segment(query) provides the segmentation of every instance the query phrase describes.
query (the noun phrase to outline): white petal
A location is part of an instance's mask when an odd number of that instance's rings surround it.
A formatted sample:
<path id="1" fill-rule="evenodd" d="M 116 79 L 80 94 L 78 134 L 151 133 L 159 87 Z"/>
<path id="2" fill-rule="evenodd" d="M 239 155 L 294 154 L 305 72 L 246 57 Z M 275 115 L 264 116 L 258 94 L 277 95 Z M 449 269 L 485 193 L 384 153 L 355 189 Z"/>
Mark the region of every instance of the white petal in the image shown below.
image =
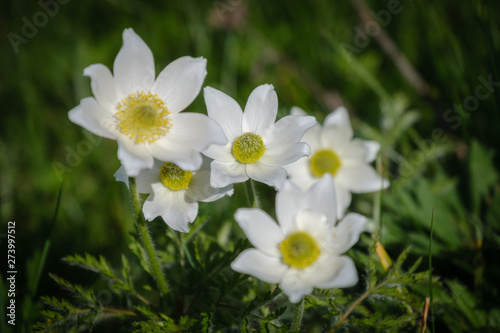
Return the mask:
<path id="1" fill-rule="evenodd" d="M 291 108 L 290 115 L 301 116 L 306 116 L 307 114 L 302 108 L 295 106 L 294 106 Z"/>
<path id="2" fill-rule="evenodd" d="M 289 298 L 292 303 L 296 303 L 300 301 L 305 295 L 311 294 L 314 288 L 309 279 L 303 274 L 303 270 L 301 271 L 294 269 L 289 269 L 283 276 L 280 287 L 283 291 Z"/>
<path id="3" fill-rule="evenodd" d="M 327 116 L 323 122 L 323 126 L 325 127 L 345 128 L 349 134 L 349 139 L 351 139 L 353 134 L 348 112 L 346 108 L 342 106 L 336 109 Z"/>
<path id="4" fill-rule="evenodd" d="M 154 160 L 152 156 L 148 153 L 143 144 L 134 144 L 131 139 L 126 138 L 122 140 L 120 139 L 116 142 L 118 142 L 118 157 L 128 177 L 135 177 L 139 174 L 141 170 L 146 169 L 152 168 L 154 164 Z"/>
<path id="5" fill-rule="evenodd" d="M 310 155 L 311 151 L 309 145 L 303 142 L 294 143 L 280 146 L 268 150 L 267 147 L 265 153 L 259 161 L 267 165 L 272 166 L 284 166 L 288 164 L 292 163 L 303 157 Z"/>
<path id="6" fill-rule="evenodd" d="M 298 176 L 305 174 L 311 174 L 310 169 L 310 159 L 309 155 L 299 159 L 295 162 L 288 164 L 284 166 L 287 171 L 289 177 Z"/>
<path id="7" fill-rule="evenodd" d="M 197 113 L 186 112 L 170 116 L 172 125 L 166 137 L 167 140 L 173 144 L 180 146 L 183 149 L 194 149 L 198 151 L 202 151 L 212 144 L 223 145 L 227 144 L 227 139 L 217 123 L 214 120 L 203 114 Z"/>
<path id="8" fill-rule="evenodd" d="M 312 268 L 309 274 L 311 279 L 311 283 L 316 287 L 325 289 L 350 287 L 356 284 L 358 280 L 357 272 L 354 263 L 351 258 L 344 256 L 339 257 L 327 257 L 321 261 L 321 259 L 310 268 Z"/>
<path id="9" fill-rule="evenodd" d="M 337 181 L 335 185 L 335 191 L 337 203 L 337 220 L 340 220 L 345 214 L 345 213 L 351 202 L 352 198 L 350 191 L 344 187 L 341 183 Z"/>
<path id="10" fill-rule="evenodd" d="M 279 223 L 284 234 L 288 234 L 291 230 L 295 229 L 295 216 L 300 208 L 304 192 L 299 188 L 291 181 L 286 181 L 283 187 L 276 195 L 276 215 Z"/>
<path id="11" fill-rule="evenodd" d="M 128 176 L 127 176 L 123 167 L 124 166 L 120 166 L 120 168 L 115 172 L 114 176 L 115 180 L 120 182 L 124 182 L 127 186 L 128 188 Z"/>
<path id="12" fill-rule="evenodd" d="M 189 56 L 185 56 L 175 60 L 165 67 L 159 75 L 154 84 L 151 91 L 159 96 L 163 100 L 164 100 L 169 111 L 173 113 L 177 113 L 187 108 L 194 100 L 198 95 L 200 91 L 207 73 L 206 66 L 206 59 L 201 57 L 195 58 Z"/>
<path id="13" fill-rule="evenodd" d="M 143 210 L 146 219 L 151 221 L 158 216 L 162 216 L 165 222 L 173 229 L 182 232 L 188 232 L 189 230 L 188 223 L 192 222 L 196 218 L 198 211 L 198 202 L 190 203 L 186 202 L 185 197 L 185 191 L 181 190 L 177 191 L 171 191 L 160 183 L 156 183 L 152 185 L 153 192 L 144 203 Z"/>
<path id="14" fill-rule="evenodd" d="M 113 134 L 112 129 L 114 122 L 111 114 L 102 108 L 92 96 L 81 100 L 80 104 L 69 111 L 68 116 L 72 122 L 81 126 L 94 134 L 105 138 L 116 139 L 116 136 Z"/>
<path id="15" fill-rule="evenodd" d="M 281 253 L 279 249 L 279 244 L 285 238 L 278 224 L 265 212 L 260 209 L 250 208 L 239 208 L 235 213 L 234 217 L 245 233 L 249 241 L 260 251 L 270 256 L 280 257 Z"/>
<path id="16" fill-rule="evenodd" d="M 201 171 L 195 172 L 187 190 L 186 191 L 187 196 L 194 201 L 212 202 L 226 195 L 231 196 L 234 191 L 232 185 L 220 188 L 215 188 L 210 185 L 210 170 L 203 170 Z"/>
<path id="17" fill-rule="evenodd" d="M 166 136 L 158 140 L 147 146 L 150 153 L 158 159 L 165 161 L 171 161 L 175 163 L 180 167 L 187 170 L 195 170 L 200 167 L 202 160 L 199 152 L 205 149 L 212 143 L 220 144 L 224 144 L 226 140 L 218 125 L 213 120 L 202 114 L 185 112 L 185 113 L 171 115 L 172 126 Z"/>
<path id="18" fill-rule="evenodd" d="M 97 101 L 104 109 L 112 114 L 115 114 L 115 109 L 119 101 L 119 98 L 117 94 L 117 90 L 115 81 L 109 68 L 101 64 L 93 64 L 84 69 L 83 74 L 91 78 L 91 88 L 94 96 Z"/>
<path id="19" fill-rule="evenodd" d="M 352 138 L 352 133 L 350 133 L 348 128 L 344 127 L 324 127 L 321 133 L 321 144 L 323 148 L 327 148 L 337 153 L 342 151 L 350 142 Z"/>
<path id="20" fill-rule="evenodd" d="M 151 185 L 154 183 L 160 182 L 160 170 L 156 168 L 151 169 L 147 169 L 142 171 L 136 178 L 137 192 L 146 194 L 152 193 Z M 125 171 L 122 165 L 114 175 L 115 180 L 117 181 L 124 182 L 129 188 L 129 181 L 128 177 L 125 172 Z"/>
<path id="21" fill-rule="evenodd" d="M 121 95 L 127 96 L 131 93 L 138 91 L 149 91 L 154 82 L 155 76 L 155 67 L 153 55 L 150 49 L 142 39 L 135 33 L 133 29 L 129 28 L 124 30 L 123 35 L 123 45 L 116 57 L 114 63 L 113 71 L 116 84 Z"/>
<path id="22" fill-rule="evenodd" d="M 169 200 L 168 193 L 168 189 L 161 184 L 154 184 L 156 185 L 154 189 L 152 194 L 148 196 L 147 200 L 143 203 L 143 210 L 144 216 L 146 220 L 151 221 L 155 219 L 155 218 L 164 214 L 167 208 L 166 207 L 167 205 L 172 204 Z"/>
<path id="23" fill-rule="evenodd" d="M 389 186 L 389 182 L 378 175 L 374 168 L 368 165 L 357 165 L 350 167 L 340 168 L 336 176 L 336 180 L 353 193 L 365 193 L 379 191 L 388 187 Z"/>
<path id="24" fill-rule="evenodd" d="M 290 176 L 290 180 L 299 187 L 302 191 L 306 191 L 310 189 L 318 180 L 318 178 L 315 178 L 308 175 L 300 175 L 291 177 Z"/>
<path id="25" fill-rule="evenodd" d="M 178 201 L 178 205 L 168 207 L 170 208 L 166 214 L 162 215 L 163 220 L 167 223 L 168 226 L 177 231 L 182 232 L 189 232 L 189 223 L 191 223 L 195 220 L 198 213 L 198 202 L 189 203 L 183 200 L 179 199 Z"/>
<path id="26" fill-rule="evenodd" d="M 152 184 L 161 182 L 160 172 L 161 172 L 159 168 L 153 167 L 154 168 L 142 170 L 138 176 L 136 177 L 137 189 L 139 193 L 152 193 L 152 188 L 151 186 Z"/>
<path id="27" fill-rule="evenodd" d="M 304 202 L 303 208 L 309 208 L 317 211 L 323 214 L 327 217 L 328 223 L 334 225 L 336 221 L 337 216 L 336 207 L 336 200 L 334 183 L 333 179 L 330 174 L 326 173 L 305 193 Z"/>
<path id="28" fill-rule="evenodd" d="M 295 162 L 284 166 L 287 172 L 290 179 L 304 191 L 308 190 L 311 186 L 317 182 L 318 178 L 313 176 L 310 170 L 310 157 L 303 157 Z"/>
<path id="29" fill-rule="evenodd" d="M 363 140 L 358 139 L 354 139 L 343 147 L 339 154 L 340 159 L 343 166 L 350 167 L 362 164 L 366 164 L 366 158 L 368 154 L 366 147 L 363 142 Z"/>
<path id="30" fill-rule="evenodd" d="M 243 116 L 242 123 L 242 129 L 243 133 L 250 132 L 261 135 L 274 124 L 277 115 L 278 101 L 277 96 L 273 86 L 268 84 L 264 84 L 254 89 L 248 99 Z"/>
<path id="31" fill-rule="evenodd" d="M 296 230 L 300 230 L 305 232 L 311 236 L 322 245 L 329 238 L 332 228 L 332 226 L 328 224 L 328 221 L 325 215 L 318 211 L 310 209 L 301 209 L 296 215 L 295 219 L 296 221 Z"/>
<path id="32" fill-rule="evenodd" d="M 301 141 L 309 144 L 313 153 L 317 150 L 323 149 L 324 148 L 321 140 L 322 129 L 321 125 L 317 124 L 316 124 L 304 133 L 304 134 Z"/>
<path id="33" fill-rule="evenodd" d="M 231 264 L 231 268 L 235 271 L 242 273 L 251 275 L 263 281 L 270 283 L 276 283 L 280 282 L 283 275 L 287 271 L 287 266 L 282 263 L 280 258 L 267 256 L 255 249 L 248 249 L 239 254 L 238 256 Z"/>
<path id="34" fill-rule="evenodd" d="M 217 188 L 224 187 L 234 183 L 244 182 L 249 179 L 245 171 L 245 165 L 234 161 L 233 162 L 229 162 L 213 161 L 211 164 L 211 185 Z"/>
<path id="35" fill-rule="evenodd" d="M 274 149 L 284 145 L 291 144 L 300 141 L 306 131 L 316 124 L 316 119 L 311 116 L 285 116 L 274 124 L 271 127 L 270 131 L 266 131 L 263 138 L 266 148 L 267 149 Z"/>
<path id="36" fill-rule="evenodd" d="M 204 96 L 208 114 L 210 118 L 214 119 L 220 126 L 227 137 L 228 141 L 232 143 L 237 137 L 243 134 L 242 129 L 242 124 L 243 112 L 237 102 L 229 96 L 220 91 L 210 87 L 206 87 L 204 90 Z"/>
<path id="37" fill-rule="evenodd" d="M 367 153 L 365 157 L 365 161 L 366 163 L 370 163 L 374 161 L 375 160 L 380 149 L 380 145 L 378 142 L 374 141 L 366 140 L 362 140 L 362 141 L 364 145 L 367 150 Z"/>
<path id="38" fill-rule="evenodd" d="M 274 186 L 276 188 L 280 190 L 286 178 L 287 174 L 285 169 L 281 167 L 277 166 L 268 166 L 263 163 L 259 162 L 252 163 L 250 164 L 246 164 L 246 172 L 249 177 L 257 181 L 262 182 L 270 186 Z"/>
<path id="39" fill-rule="evenodd" d="M 183 149 L 177 145 L 169 143 L 165 144 L 160 140 L 148 146 L 148 150 L 152 156 L 159 160 L 167 162 L 172 162 L 184 170 L 195 171 L 199 169 L 203 161 L 201 154 L 197 150 L 189 149 Z"/>
<path id="40" fill-rule="evenodd" d="M 337 254 L 341 254 L 345 252 L 351 248 L 359 239 L 360 234 L 364 231 L 365 226 L 367 222 L 367 218 L 359 214 L 353 213 L 349 213 L 338 223 L 333 230 L 330 244 L 330 248 Z"/>
<path id="41" fill-rule="evenodd" d="M 216 160 L 224 162 L 231 162 L 235 160 L 235 159 L 232 153 L 232 144 L 227 144 L 223 146 L 219 145 L 212 144 L 206 149 L 202 152 L 205 155 L 215 160 Z"/>

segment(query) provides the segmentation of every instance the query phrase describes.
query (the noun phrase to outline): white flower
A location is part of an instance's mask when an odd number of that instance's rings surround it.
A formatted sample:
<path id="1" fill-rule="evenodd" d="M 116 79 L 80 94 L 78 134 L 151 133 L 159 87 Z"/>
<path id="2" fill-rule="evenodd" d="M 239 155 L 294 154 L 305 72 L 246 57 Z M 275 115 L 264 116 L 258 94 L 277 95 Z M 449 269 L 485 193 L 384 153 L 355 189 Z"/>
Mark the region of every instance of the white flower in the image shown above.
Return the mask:
<path id="1" fill-rule="evenodd" d="M 186 169 L 195 170 L 200 167 L 202 160 L 200 152 L 213 143 L 224 144 L 226 141 L 217 124 L 205 115 L 196 113 L 180 113 L 198 96 L 206 74 L 206 59 L 201 58 L 182 57 L 172 62 L 155 78 L 155 66 L 152 52 L 140 37 L 130 28 L 123 31 L 123 45 L 114 62 L 113 73 L 103 64 L 95 64 L 85 68 L 84 75 L 91 77 L 91 86 L 94 96 L 82 99 L 80 104 L 69 112 L 70 120 L 97 135 L 116 140 L 118 144 L 118 156 L 128 176 L 137 176 L 141 170 L 153 167 L 154 159 L 173 162 Z"/>
<path id="2" fill-rule="evenodd" d="M 357 139 L 353 139 L 353 133 L 348 114 L 344 107 L 340 107 L 328 115 L 325 119 L 323 126 L 319 124 L 308 130 L 304 135 L 302 141 L 307 142 L 311 148 L 311 155 L 285 167 L 291 180 L 304 190 L 308 189 L 326 173 L 330 173 L 334 178 L 336 191 L 337 205 L 337 217 L 341 219 L 351 202 L 351 193 L 364 193 L 378 191 L 389 187 L 389 181 L 380 177 L 370 163 L 375 160 L 380 147 L 377 142 Z M 291 114 L 306 114 L 303 110 L 294 107 Z"/>
<path id="3" fill-rule="evenodd" d="M 171 162 L 163 162 L 156 160 L 152 169 L 144 170 L 137 176 L 137 188 L 139 193 L 150 194 L 144 203 L 143 208 L 143 212 L 146 219 L 150 221 L 160 215 L 164 220 L 172 229 L 183 232 L 189 232 L 188 223 L 193 222 L 198 213 L 198 202 L 212 202 L 226 195 L 233 195 L 233 190 L 231 185 L 223 188 L 213 188 L 210 184 L 210 180 L 209 161 L 204 161 L 200 170 L 196 171 L 187 171 L 180 168 L 175 164 Z M 128 186 L 128 179 L 122 167 L 115 174 L 115 180 L 125 182 Z"/>
<path id="4" fill-rule="evenodd" d="M 300 158 L 309 154 L 310 150 L 308 144 L 299 142 L 305 131 L 316 123 L 315 118 L 310 116 L 286 116 L 275 123 L 278 105 L 277 96 L 272 85 L 261 85 L 254 90 L 249 97 L 244 112 L 233 98 L 217 90 L 207 86 L 204 90 L 204 95 L 209 117 L 218 122 L 228 140 L 227 144 L 223 145 L 217 144 L 212 145 L 203 153 L 214 159 L 211 165 L 212 173 L 211 182 L 214 187 L 223 187 L 232 183 L 243 182 L 250 178 L 280 189 L 286 178 L 286 172 L 282 166 L 293 162 Z"/>
<path id="5" fill-rule="evenodd" d="M 259 209 L 240 208 L 235 214 L 235 218 L 255 248 L 245 250 L 232 262 L 231 266 L 233 270 L 254 276 L 269 283 L 278 283 L 283 292 L 288 295 L 291 302 L 298 302 L 305 295 L 312 293 L 313 288 L 343 288 L 356 284 L 358 279 L 356 269 L 352 259 L 342 254 L 357 242 L 366 222 L 366 217 L 352 213 L 345 216 L 343 220 L 336 225 L 335 196 L 333 181 L 331 175 L 326 175 L 305 193 L 290 181 L 286 182 L 283 189 L 278 192 L 276 199 L 276 213 L 279 225 L 266 213 Z"/>

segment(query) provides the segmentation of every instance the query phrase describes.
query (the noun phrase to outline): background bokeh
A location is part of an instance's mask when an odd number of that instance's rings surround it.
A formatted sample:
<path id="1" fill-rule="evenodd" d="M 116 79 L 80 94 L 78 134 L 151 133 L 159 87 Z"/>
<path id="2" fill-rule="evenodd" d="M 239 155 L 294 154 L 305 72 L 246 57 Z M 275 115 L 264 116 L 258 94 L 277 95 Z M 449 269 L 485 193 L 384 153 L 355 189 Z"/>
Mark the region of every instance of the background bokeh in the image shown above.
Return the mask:
<path id="1" fill-rule="evenodd" d="M 356 136 L 381 141 L 382 151 L 379 168 L 393 184 L 381 197 L 382 240 L 389 254 L 395 255 L 412 243 L 414 256 L 427 256 L 431 216 L 434 208 L 434 274 L 441 276 L 450 295 L 451 310 L 438 314 L 442 331 L 487 331 L 500 324 L 498 251 L 500 246 L 500 184 L 498 180 L 500 108 L 500 4 L 496 1 L 334 1 L 321 0 L 305 1 L 216 0 L 212 1 L 121 1 L 19 0 L 0 3 L 0 64 L 0 233 L 5 234 L 7 221 L 16 220 L 18 331 L 28 331 L 31 324 L 39 318 L 40 296 L 64 294 L 48 276 L 49 271 L 81 284 L 92 284 L 94 276 L 63 264 L 59 258 L 74 253 L 103 254 L 113 262 L 120 259 L 133 225 L 126 187 L 112 178 L 119 166 L 115 142 L 93 136 L 67 119 L 68 111 L 90 94 L 90 80 L 82 75 L 84 67 L 99 62 L 111 67 L 122 44 L 121 31 L 131 26 L 152 49 L 158 72 L 171 61 L 183 55 L 202 56 L 208 60 L 208 75 L 204 84 L 224 91 L 243 105 L 251 91 L 261 83 L 273 84 L 279 97 L 280 116 L 287 114 L 292 106 L 300 106 L 321 120 L 340 104 L 349 108 Z M 356 195 L 352 209 L 372 217 L 373 195 Z M 215 208 L 203 208 L 206 214 L 222 214 L 227 220 L 239 204 L 222 200 Z M 201 93 L 188 110 L 206 113 Z M 269 208 L 273 205 L 274 193 L 260 186 Z M 5 309 L 5 280 L 2 276 L 1 308 Z M 6 317 L 1 315 L 0 331 L 7 332 Z M 2 275 L 6 253 L 2 237 Z M 49 251 L 45 262 L 39 261 L 44 248 Z M 55 218 L 59 190 L 62 198 Z"/>

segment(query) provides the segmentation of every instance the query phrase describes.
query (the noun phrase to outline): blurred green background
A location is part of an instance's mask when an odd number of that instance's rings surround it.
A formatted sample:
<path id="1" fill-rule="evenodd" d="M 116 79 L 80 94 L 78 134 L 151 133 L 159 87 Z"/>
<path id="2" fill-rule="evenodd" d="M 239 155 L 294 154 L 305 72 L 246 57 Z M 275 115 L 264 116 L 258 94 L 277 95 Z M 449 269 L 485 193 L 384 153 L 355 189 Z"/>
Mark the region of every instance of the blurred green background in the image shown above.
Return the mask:
<path id="1" fill-rule="evenodd" d="M 69 121 L 67 112 L 90 94 L 90 80 L 82 75 L 84 67 L 99 62 L 111 67 L 122 44 L 121 31 L 131 26 L 152 49 L 158 72 L 171 61 L 183 55 L 202 56 L 208 60 L 208 74 L 204 85 L 223 90 L 243 106 L 250 92 L 261 83 L 273 84 L 278 94 L 281 117 L 297 104 L 321 120 L 336 107 L 344 104 L 351 113 L 355 134 L 361 138 L 378 140 L 383 145 L 379 168 L 392 182 L 391 188 L 382 195 L 382 243 L 393 256 L 412 243 L 414 256 L 427 256 L 431 216 L 434 208 L 434 274 L 441 276 L 450 295 L 440 303 L 453 308 L 437 313 L 440 331 L 488 331 L 500 326 L 498 253 L 500 246 L 500 184 L 498 180 L 500 108 L 500 3 L 496 1 L 329 1 L 325 0 L 299 1 L 216 0 L 212 1 L 2 1 L 1 5 L 0 84 L 1 113 L 0 128 L 0 233 L 5 234 L 7 221 L 16 220 L 17 310 L 18 331 L 27 331 L 38 316 L 41 295 L 64 295 L 48 276 L 49 271 L 81 284 L 92 284 L 94 276 L 64 265 L 59 258 L 75 253 L 103 254 L 113 262 L 127 249 L 128 233 L 134 229 L 125 186 L 114 181 L 113 174 L 119 167 L 114 141 L 97 138 Z M 373 194 L 355 196 L 351 210 L 372 216 Z M 201 93 L 188 110 L 206 113 Z M 265 205 L 272 206 L 275 193 L 261 187 L 268 200 Z M 1 307 L 5 309 L 5 281 L 2 277 Z M 49 250 L 45 264 L 39 265 L 44 246 Z M 60 207 L 54 220 L 58 193 L 62 186 Z M 232 203 L 225 216 L 230 216 L 238 205 Z M 2 264 L 6 256 L 5 243 L 2 237 Z M 2 314 L 0 331 L 8 330 Z"/>

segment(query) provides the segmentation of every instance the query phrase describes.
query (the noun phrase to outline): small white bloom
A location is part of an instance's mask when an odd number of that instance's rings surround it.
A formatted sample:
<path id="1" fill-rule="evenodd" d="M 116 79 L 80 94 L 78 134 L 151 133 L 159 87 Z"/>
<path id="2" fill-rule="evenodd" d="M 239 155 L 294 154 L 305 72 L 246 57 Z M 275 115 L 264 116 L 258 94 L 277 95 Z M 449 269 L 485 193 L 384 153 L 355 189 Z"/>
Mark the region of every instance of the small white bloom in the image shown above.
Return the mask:
<path id="1" fill-rule="evenodd" d="M 152 169 L 144 170 L 137 176 L 137 188 L 139 193 L 150 194 L 144 203 L 143 208 L 143 212 L 146 219 L 150 221 L 154 219 L 158 216 L 162 216 L 164 220 L 172 229 L 183 232 L 189 232 L 188 224 L 194 221 L 198 213 L 198 202 L 212 202 L 226 195 L 232 196 L 233 192 L 232 185 L 227 186 L 223 188 L 213 188 L 210 184 L 210 179 L 209 162 L 205 160 L 200 170 L 196 171 L 187 171 L 180 168 L 175 164 L 171 162 L 163 162 L 156 160 Z M 128 186 L 128 179 L 122 167 L 115 174 L 115 180 L 125 182 Z"/>
<path id="2" fill-rule="evenodd" d="M 249 209 L 241 208 L 235 213 L 235 218 L 255 248 L 245 250 L 232 262 L 231 266 L 233 270 L 254 276 L 269 283 L 279 283 L 280 287 L 292 302 L 296 303 L 305 295 L 312 293 L 313 288 L 343 288 L 356 284 L 358 279 L 356 269 L 352 259 L 342 254 L 357 242 L 366 222 L 366 217 L 352 213 L 345 216 L 343 220 L 336 224 L 335 195 L 333 180 L 328 174 L 323 177 L 305 193 L 290 181 L 286 182 L 282 190 L 278 192 L 276 199 L 276 214 L 279 225 L 266 213 L 259 209 Z"/>
<path id="3" fill-rule="evenodd" d="M 196 113 L 179 113 L 189 106 L 199 93 L 206 75 L 206 59 L 184 56 L 172 62 L 155 78 L 155 66 L 152 52 L 140 37 L 131 29 L 125 29 L 123 33 L 123 45 L 114 62 L 113 75 L 107 67 L 101 64 L 95 64 L 85 68 L 84 75 L 91 77 L 91 86 L 94 97 L 83 98 L 79 105 L 69 112 L 70 120 L 95 134 L 118 142 L 118 156 L 128 176 L 137 176 L 141 170 L 153 167 L 154 159 L 173 162 L 185 169 L 196 170 L 202 163 L 200 152 L 213 143 L 224 144 L 226 141 L 217 124 L 205 115 Z"/>
<path id="4" fill-rule="evenodd" d="M 311 146 L 311 155 L 285 167 L 291 180 L 304 190 L 308 189 L 320 179 L 326 172 L 334 176 L 337 201 L 337 217 L 341 219 L 351 202 L 351 193 L 365 193 L 378 191 L 389 187 L 389 181 L 380 177 L 370 163 L 375 160 L 381 146 L 375 141 L 353 139 L 353 132 L 347 111 L 343 106 L 335 110 L 326 117 L 322 127 L 319 123 L 305 133 L 302 140 Z M 301 115 L 306 114 L 302 109 L 294 107 L 291 114 Z"/>
<path id="5" fill-rule="evenodd" d="M 221 127 L 228 140 L 227 144 L 223 145 L 217 144 L 212 145 L 203 153 L 215 160 L 211 163 L 212 173 L 211 182 L 214 187 L 223 187 L 232 183 L 243 182 L 250 178 L 280 189 L 286 178 L 286 171 L 281 167 L 311 153 L 308 144 L 299 142 L 305 131 L 313 126 L 316 122 L 314 117 L 308 116 L 286 116 L 275 123 L 278 105 L 277 96 L 272 85 L 261 85 L 254 90 L 249 97 L 244 112 L 235 100 L 222 92 L 210 87 L 204 88 L 204 95 L 209 117 L 215 120 Z"/>

